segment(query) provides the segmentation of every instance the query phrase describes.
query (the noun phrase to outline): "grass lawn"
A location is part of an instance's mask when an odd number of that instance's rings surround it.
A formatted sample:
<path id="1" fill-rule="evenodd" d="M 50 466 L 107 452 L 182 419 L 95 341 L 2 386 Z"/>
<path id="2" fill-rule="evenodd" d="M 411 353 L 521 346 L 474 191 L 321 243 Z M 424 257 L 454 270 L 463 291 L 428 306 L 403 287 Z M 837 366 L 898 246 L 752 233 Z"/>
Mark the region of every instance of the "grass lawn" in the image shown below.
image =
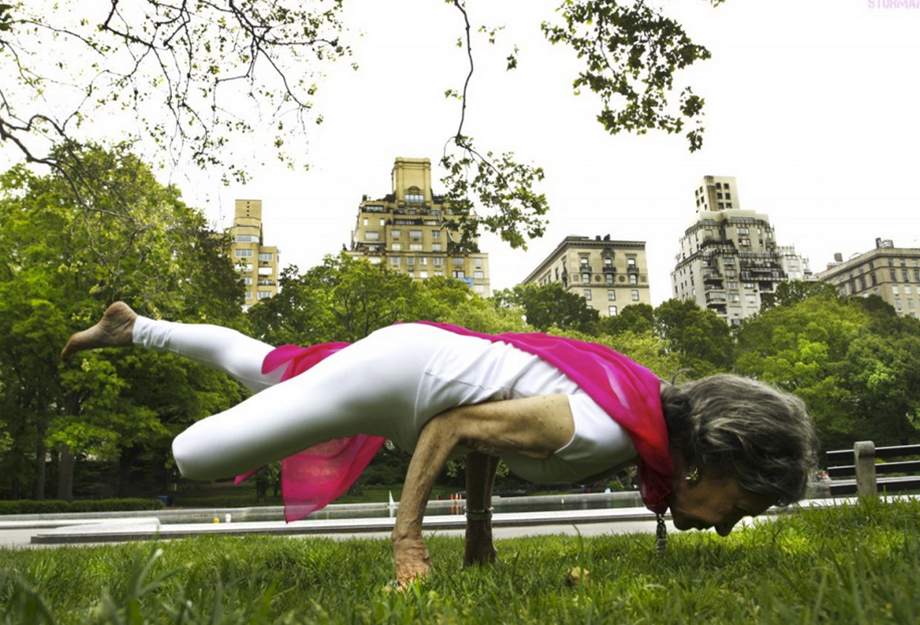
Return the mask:
<path id="1" fill-rule="evenodd" d="M 493 567 L 461 569 L 463 539 L 435 536 L 428 542 L 436 572 L 431 579 L 402 594 L 384 591 L 393 568 L 389 541 L 264 537 L 202 537 L 156 544 L 0 550 L 0 623 L 618 623 L 774 623 L 786 625 L 801 623 L 920 623 L 920 502 L 867 503 L 856 506 L 789 514 L 722 539 L 711 533 L 688 532 L 671 536 L 666 558 L 656 558 L 651 534 L 592 537 L 551 536 L 498 541 L 501 562 Z M 575 566 L 590 570 L 589 581 L 572 587 L 565 583 L 566 573 Z"/>

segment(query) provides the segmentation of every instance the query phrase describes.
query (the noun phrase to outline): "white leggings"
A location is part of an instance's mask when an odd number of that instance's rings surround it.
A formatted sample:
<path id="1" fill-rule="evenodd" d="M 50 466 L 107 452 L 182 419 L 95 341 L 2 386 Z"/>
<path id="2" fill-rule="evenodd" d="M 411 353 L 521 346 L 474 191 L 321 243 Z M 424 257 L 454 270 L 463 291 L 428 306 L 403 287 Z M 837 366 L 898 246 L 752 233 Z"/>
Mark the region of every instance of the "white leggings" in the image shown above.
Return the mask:
<path id="1" fill-rule="evenodd" d="M 440 396 L 417 405 L 425 369 L 437 350 L 441 339 L 452 334 L 426 326 L 407 324 L 385 328 L 318 363 L 307 372 L 280 384 L 281 370 L 264 376 L 261 372 L 262 361 L 272 347 L 227 328 L 208 325 L 192 325 L 138 318 L 133 335 L 134 344 L 145 348 L 176 353 L 231 375 L 257 394 L 230 409 L 193 424 L 173 441 L 173 452 L 182 475 L 194 479 L 213 479 L 239 475 L 323 442 L 360 433 L 382 436 L 411 451 L 415 445 L 420 427 L 434 415 L 457 405 L 487 400 L 489 396 Z"/>
<path id="2" fill-rule="evenodd" d="M 405 324 L 386 327 L 336 353 L 297 376 L 279 384 L 282 371 L 261 374 L 262 360 L 274 348 L 230 329 L 207 325 L 189 325 L 138 318 L 133 332 L 134 345 L 176 353 L 231 375 L 257 394 L 234 407 L 193 424 L 173 441 L 173 452 L 182 475 L 194 479 L 213 479 L 240 475 L 323 442 L 357 434 L 384 436 L 406 451 L 414 451 L 421 429 L 433 416 L 462 405 L 547 394 L 567 394 L 575 423 L 575 434 L 569 443 L 545 460 L 510 454 L 501 456 L 515 474 L 534 482 L 555 483 L 576 481 L 631 460 L 636 454 L 628 435 L 597 404 L 563 373 L 538 357 L 512 347 L 419 324 Z"/>

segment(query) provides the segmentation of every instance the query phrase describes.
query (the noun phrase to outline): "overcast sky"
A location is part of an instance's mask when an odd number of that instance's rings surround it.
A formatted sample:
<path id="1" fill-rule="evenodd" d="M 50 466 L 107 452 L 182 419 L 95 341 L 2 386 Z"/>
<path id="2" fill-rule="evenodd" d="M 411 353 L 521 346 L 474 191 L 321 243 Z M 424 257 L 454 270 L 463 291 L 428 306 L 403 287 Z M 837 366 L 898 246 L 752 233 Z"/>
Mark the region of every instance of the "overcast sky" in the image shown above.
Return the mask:
<path id="1" fill-rule="evenodd" d="M 494 237 L 482 237 L 480 246 L 490 254 L 492 289 L 507 288 L 522 280 L 566 235 L 610 235 L 614 239 L 646 241 L 653 304 L 671 297 L 670 275 L 681 234 L 694 218 L 693 190 L 703 175 L 735 176 L 742 207 L 768 214 L 781 245 L 793 245 L 820 271 L 838 251 L 846 257 L 872 248 L 876 237 L 891 238 L 899 248 L 920 245 L 920 8 L 893 8 L 899 0 L 730 0 L 716 9 L 703 0 L 670 0 L 662 3 L 714 57 L 677 77 L 707 99 L 703 151 L 690 155 L 684 137 L 608 135 L 594 119 L 601 105 L 593 94 L 573 96 L 571 84 L 579 66 L 568 48 L 547 44 L 539 30 L 540 20 L 553 19 L 558 0 L 468 0 L 471 23 L 506 27 L 493 47 L 478 39 L 473 48 L 478 62 L 470 91 L 466 133 L 475 137 L 478 148 L 514 151 L 519 159 L 543 166 L 547 176 L 542 188 L 552 205 L 546 237 L 532 242 L 528 251 L 511 250 Z M 441 0 L 347 0 L 345 19 L 360 70 L 354 73 L 341 62 L 320 85 L 315 104 L 326 121 L 312 134 L 308 155 L 309 173 L 258 170 L 250 185 L 219 188 L 215 179 L 177 180 L 191 203 L 198 197 L 193 190 L 217 189 L 206 209 L 211 220 L 230 226 L 234 199 L 262 199 L 266 243 L 280 246 L 282 263 L 308 269 L 349 242 L 362 193 L 378 198 L 391 191 L 390 173 L 395 157 L 427 157 L 436 166 L 446 140 L 457 130 L 459 103 L 443 98 L 445 89 L 461 87 L 466 70 L 464 53 L 454 45 L 463 32 L 460 13 Z M 515 44 L 520 48 L 518 70 L 504 72 L 505 58 Z M 434 191 L 443 191 L 434 168 Z"/>

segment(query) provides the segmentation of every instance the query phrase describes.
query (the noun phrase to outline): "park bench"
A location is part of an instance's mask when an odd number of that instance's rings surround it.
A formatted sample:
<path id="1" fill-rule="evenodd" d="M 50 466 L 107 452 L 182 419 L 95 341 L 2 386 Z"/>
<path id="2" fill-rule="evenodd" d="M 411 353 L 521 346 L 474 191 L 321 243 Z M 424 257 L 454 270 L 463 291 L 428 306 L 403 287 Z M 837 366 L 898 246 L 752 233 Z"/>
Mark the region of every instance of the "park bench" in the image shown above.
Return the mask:
<path id="1" fill-rule="evenodd" d="M 884 447 L 876 447 L 872 441 L 856 442 L 852 450 L 827 451 L 827 475 L 831 480 L 829 486 L 831 496 L 842 496 L 856 494 L 860 496 L 876 496 L 879 492 L 890 493 L 920 490 L 920 445 L 907 445 Z"/>

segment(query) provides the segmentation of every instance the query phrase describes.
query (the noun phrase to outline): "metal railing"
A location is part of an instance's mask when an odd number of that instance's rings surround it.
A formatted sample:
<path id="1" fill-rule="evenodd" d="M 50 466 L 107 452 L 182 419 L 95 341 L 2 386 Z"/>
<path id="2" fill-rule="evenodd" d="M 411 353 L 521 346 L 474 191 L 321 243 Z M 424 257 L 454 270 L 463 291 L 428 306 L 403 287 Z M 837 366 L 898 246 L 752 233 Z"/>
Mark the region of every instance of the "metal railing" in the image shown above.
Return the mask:
<path id="1" fill-rule="evenodd" d="M 920 460 L 915 459 L 899 460 L 905 458 L 920 458 L 920 445 L 907 445 L 876 448 L 872 441 L 861 441 L 854 444 L 854 449 L 827 452 L 827 474 L 830 479 L 830 491 L 832 496 L 856 494 L 860 496 L 875 496 L 880 492 L 898 492 L 920 490 Z"/>

